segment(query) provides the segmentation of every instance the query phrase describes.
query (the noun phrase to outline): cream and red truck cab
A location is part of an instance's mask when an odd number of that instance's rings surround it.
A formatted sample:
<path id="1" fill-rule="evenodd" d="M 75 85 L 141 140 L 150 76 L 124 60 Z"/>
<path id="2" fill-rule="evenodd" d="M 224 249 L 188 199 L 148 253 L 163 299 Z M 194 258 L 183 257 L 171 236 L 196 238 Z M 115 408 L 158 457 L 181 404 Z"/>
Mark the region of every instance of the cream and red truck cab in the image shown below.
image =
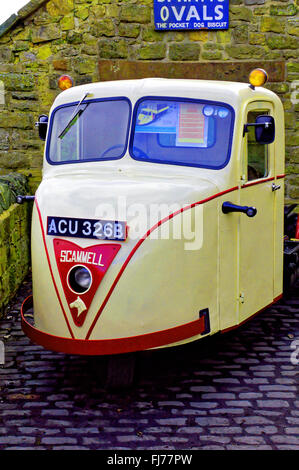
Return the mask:
<path id="1" fill-rule="evenodd" d="M 151 78 L 147 79 L 96 83 L 67 88 L 55 100 L 48 116 L 40 116 L 38 125 L 41 138 L 45 139 L 43 179 L 35 195 L 32 223 L 32 257 L 33 297 L 27 298 L 22 307 L 22 323 L 25 333 L 35 342 L 52 350 L 75 354 L 108 356 L 179 345 L 234 328 L 281 297 L 283 289 L 284 150 L 284 114 L 281 101 L 275 94 L 262 86 L 266 79 L 266 73 L 259 68 L 251 74 L 250 83 Z M 34 324 L 25 318 L 33 302 Z"/>

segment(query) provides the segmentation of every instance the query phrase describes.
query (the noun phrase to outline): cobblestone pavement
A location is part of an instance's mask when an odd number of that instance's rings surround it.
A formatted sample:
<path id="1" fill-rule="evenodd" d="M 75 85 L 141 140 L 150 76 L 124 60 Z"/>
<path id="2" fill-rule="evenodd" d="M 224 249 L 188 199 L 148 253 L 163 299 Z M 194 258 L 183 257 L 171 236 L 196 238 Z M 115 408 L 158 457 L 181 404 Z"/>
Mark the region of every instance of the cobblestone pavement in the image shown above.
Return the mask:
<path id="1" fill-rule="evenodd" d="M 70 356 L 45 350 L 29 341 L 21 330 L 19 310 L 22 300 L 30 293 L 31 285 L 29 279 L 21 288 L 13 304 L 8 308 L 6 316 L 0 323 L 0 338 L 5 344 L 5 365 L 0 367 L 0 449 L 41 449 L 46 450 L 115 449 L 187 450 L 198 449 L 299 449 L 299 398 L 298 394 L 299 360 L 299 296 L 284 300 L 260 314 L 237 330 L 202 341 L 178 348 L 140 354 L 138 358 L 138 371 L 135 385 L 126 390 L 106 390 L 100 381 L 104 366 L 104 358 Z"/>

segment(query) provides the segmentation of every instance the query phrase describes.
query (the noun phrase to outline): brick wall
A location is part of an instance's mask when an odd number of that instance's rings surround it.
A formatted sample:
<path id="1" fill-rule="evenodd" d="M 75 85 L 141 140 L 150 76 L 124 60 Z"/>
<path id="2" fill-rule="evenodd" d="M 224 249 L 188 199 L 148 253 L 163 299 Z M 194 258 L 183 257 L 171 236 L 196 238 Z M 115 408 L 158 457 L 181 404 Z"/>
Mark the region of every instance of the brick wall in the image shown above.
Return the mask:
<path id="1" fill-rule="evenodd" d="M 230 28 L 226 31 L 180 31 L 158 32 L 154 30 L 152 0 L 53 0 L 49 1 L 33 0 L 0 30 L 0 78 L 5 84 L 5 104 L 0 106 L 0 172 L 5 173 L 12 169 L 29 176 L 32 192 L 40 179 L 43 148 L 34 129 L 34 123 L 39 113 L 47 113 L 58 91 L 57 78 L 64 73 L 70 73 L 77 84 L 103 80 L 98 64 L 101 59 L 111 60 L 132 61 L 136 63 L 152 62 L 154 72 L 156 64 L 198 63 L 203 68 L 214 63 L 217 78 L 236 79 L 236 64 L 268 62 L 270 69 L 277 63 L 283 63 L 283 77 L 269 82 L 268 87 L 280 95 L 284 105 L 286 128 L 286 173 L 286 201 L 299 199 L 298 181 L 299 156 L 298 151 L 298 115 L 299 109 L 297 92 L 299 76 L 298 47 L 298 5 L 296 1 L 248 0 L 230 0 Z M 224 64 L 232 63 L 231 74 L 223 74 Z M 124 72 L 122 78 L 128 78 Z"/>

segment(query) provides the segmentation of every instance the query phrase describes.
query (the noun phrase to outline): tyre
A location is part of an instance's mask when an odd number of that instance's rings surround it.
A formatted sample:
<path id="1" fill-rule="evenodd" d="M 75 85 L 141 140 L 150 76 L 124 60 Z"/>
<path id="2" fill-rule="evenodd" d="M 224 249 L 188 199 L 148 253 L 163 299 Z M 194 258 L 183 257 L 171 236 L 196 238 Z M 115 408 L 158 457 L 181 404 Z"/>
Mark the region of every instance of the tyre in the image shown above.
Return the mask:
<path id="1" fill-rule="evenodd" d="M 104 382 L 105 388 L 126 388 L 132 385 L 134 381 L 135 376 L 136 360 L 136 354 L 125 354 L 123 355 L 115 355 L 107 357 L 106 372 Z"/>

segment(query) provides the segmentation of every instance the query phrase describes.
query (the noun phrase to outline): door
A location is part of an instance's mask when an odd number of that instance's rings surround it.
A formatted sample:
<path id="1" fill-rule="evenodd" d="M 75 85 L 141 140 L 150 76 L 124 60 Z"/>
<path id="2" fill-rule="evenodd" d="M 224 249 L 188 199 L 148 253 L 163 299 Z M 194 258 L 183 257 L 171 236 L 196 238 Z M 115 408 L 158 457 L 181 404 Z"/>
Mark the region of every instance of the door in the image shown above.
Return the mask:
<path id="1" fill-rule="evenodd" d="M 274 155 L 275 141 L 268 145 L 257 143 L 255 139 L 255 126 L 248 126 L 243 141 L 243 184 L 240 191 L 240 204 L 246 206 L 255 206 L 258 213 L 253 217 L 247 217 L 244 213 L 240 218 L 239 245 L 240 249 L 239 256 L 239 322 L 243 321 L 269 304 L 273 301 L 274 283 L 274 207 L 275 195 L 272 186 L 274 178 Z M 245 119 L 247 123 L 253 123 L 258 115 L 274 115 L 271 103 L 259 101 L 248 105 Z"/>

